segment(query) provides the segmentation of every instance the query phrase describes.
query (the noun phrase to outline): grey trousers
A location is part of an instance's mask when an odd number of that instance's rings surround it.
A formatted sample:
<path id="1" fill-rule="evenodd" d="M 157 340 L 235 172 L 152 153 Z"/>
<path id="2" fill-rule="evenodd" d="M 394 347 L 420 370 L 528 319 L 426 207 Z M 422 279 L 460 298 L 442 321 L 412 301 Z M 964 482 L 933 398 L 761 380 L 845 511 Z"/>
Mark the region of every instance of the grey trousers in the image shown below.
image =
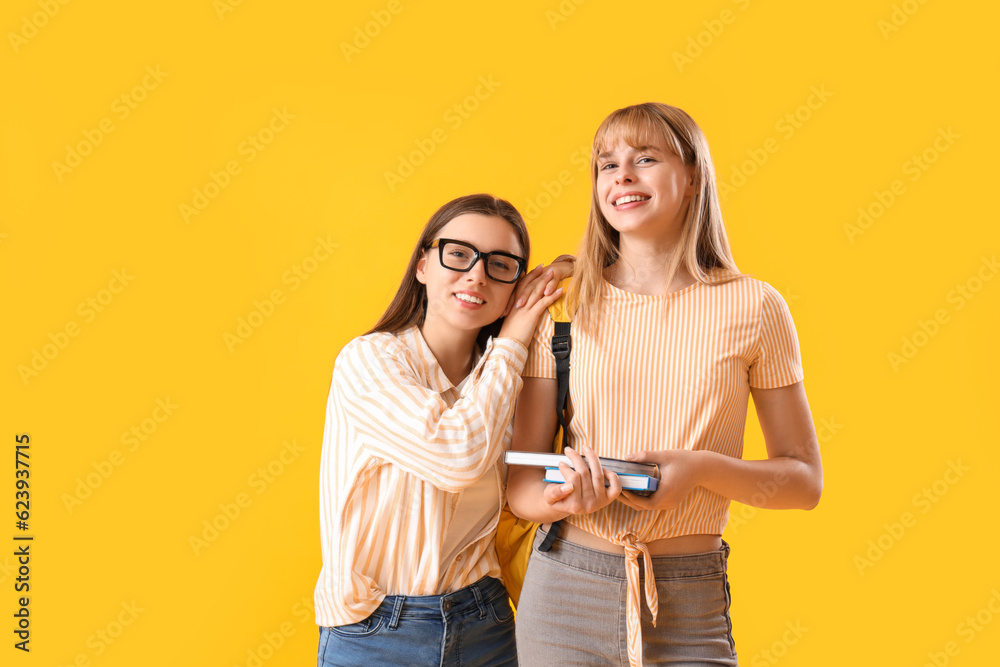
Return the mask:
<path id="1" fill-rule="evenodd" d="M 520 667 L 629 666 L 626 621 L 627 587 L 624 556 L 589 549 L 557 538 L 548 552 L 537 551 L 545 533 L 539 529 L 526 574 L 516 618 L 516 639 Z M 726 570 L 729 547 L 725 542 L 719 551 L 694 555 L 653 557 L 653 567 L 659 598 L 658 624 L 653 628 L 650 610 L 642 603 L 641 623 L 643 666 L 665 665 L 690 667 L 708 665 L 738 665 L 729 616 L 730 598 Z"/>

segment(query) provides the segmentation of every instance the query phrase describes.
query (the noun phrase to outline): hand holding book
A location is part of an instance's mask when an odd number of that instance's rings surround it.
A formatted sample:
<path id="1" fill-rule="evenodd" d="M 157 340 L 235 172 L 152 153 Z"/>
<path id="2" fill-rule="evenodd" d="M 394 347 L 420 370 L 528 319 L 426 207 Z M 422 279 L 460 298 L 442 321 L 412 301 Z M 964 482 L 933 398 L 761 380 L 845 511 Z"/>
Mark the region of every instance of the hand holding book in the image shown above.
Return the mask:
<path id="1" fill-rule="evenodd" d="M 651 464 L 655 464 L 660 472 L 659 490 L 653 494 L 646 494 L 640 498 L 637 494 L 623 493 L 620 498 L 621 502 L 637 510 L 669 511 L 677 508 L 693 490 L 704 482 L 707 468 L 711 465 L 710 459 L 723 457 L 703 450 L 666 449 L 637 452 L 627 458 L 631 461 Z"/>
<path id="2" fill-rule="evenodd" d="M 634 462 L 599 456 L 600 465 L 604 470 L 616 473 L 623 488 L 638 495 L 647 496 L 657 489 L 660 473 L 656 464 Z M 509 451 L 504 454 L 507 465 L 522 465 L 546 468 L 544 480 L 551 482 L 564 482 L 565 478 L 558 464 L 563 463 L 575 470 L 570 457 L 560 454 L 533 452 Z M 605 481 L 605 487 L 610 485 Z"/>

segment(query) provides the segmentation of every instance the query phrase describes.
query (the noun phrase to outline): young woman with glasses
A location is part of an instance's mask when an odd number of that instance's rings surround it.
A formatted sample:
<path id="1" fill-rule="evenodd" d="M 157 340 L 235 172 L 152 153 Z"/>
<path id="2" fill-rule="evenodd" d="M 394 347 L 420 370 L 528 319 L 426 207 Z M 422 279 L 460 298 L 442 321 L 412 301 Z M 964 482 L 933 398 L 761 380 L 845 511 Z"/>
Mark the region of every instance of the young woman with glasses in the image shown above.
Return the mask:
<path id="1" fill-rule="evenodd" d="M 512 416 L 527 350 L 541 313 L 560 296 L 555 271 L 538 269 L 524 276 L 530 241 L 521 215 L 507 202 L 488 195 L 470 195 L 446 203 L 431 217 L 419 239 L 395 298 L 373 330 L 347 344 L 336 359 L 328 405 L 321 462 L 320 507 L 323 566 L 315 591 L 320 667 L 371 665 L 516 665 L 513 614 L 499 572 L 494 536 L 503 499 L 501 452 L 509 447 Z"/>

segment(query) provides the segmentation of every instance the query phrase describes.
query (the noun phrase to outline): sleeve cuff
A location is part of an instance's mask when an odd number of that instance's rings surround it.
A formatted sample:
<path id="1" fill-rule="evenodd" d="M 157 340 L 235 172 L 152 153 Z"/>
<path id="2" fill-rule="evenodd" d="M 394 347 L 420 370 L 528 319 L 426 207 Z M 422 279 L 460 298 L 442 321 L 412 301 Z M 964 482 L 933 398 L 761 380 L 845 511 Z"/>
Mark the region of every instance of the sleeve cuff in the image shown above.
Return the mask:
<path id="1" fill-rule="evenodd" d="M 505 361 L 516 370 L 519 374 L 522 372 L 527 359 L 528 351 L 526 346 L 521 342 L 511 338 L 491 338 L 486 347 L 484 352 L 484 356 L 492 359 L 497 359 Z"/>

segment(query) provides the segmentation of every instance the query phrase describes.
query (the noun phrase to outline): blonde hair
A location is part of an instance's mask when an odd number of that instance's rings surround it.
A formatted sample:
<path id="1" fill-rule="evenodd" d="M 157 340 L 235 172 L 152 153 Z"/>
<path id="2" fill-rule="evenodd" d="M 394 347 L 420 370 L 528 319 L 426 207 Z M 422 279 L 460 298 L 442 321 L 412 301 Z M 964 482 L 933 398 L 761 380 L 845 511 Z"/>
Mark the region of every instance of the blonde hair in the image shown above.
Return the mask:
<path id="1" fill-rule="evenodd" d="M 740 275 L 732 256 L 721 213 L 715 178 L 715 171 L 705 136 L 693 119 L 681 109 L 661 103 L 645 103 L 616 110 L 604 120 L 595 134 L 591 156 L 592 199 L 587 228 L 580 247 L 572 286 L 568 298 L 570 310 L 583 329 L 591 332 L 597 329 L 599 310 L 604 288 L 603 271 L 619 259 L 619 234 L 602 215 L 597 188 L 597 160 L 599 155 L 622 141 L 635 148 L 662 143 L 667 149 L 681 158 L 684 164 L 692 168 L 694 185 L 677 248 L 671 255 L 667 269 L 667 285 L 682 265 L 698 282 L 717 283 L 734 279 Z"/>

